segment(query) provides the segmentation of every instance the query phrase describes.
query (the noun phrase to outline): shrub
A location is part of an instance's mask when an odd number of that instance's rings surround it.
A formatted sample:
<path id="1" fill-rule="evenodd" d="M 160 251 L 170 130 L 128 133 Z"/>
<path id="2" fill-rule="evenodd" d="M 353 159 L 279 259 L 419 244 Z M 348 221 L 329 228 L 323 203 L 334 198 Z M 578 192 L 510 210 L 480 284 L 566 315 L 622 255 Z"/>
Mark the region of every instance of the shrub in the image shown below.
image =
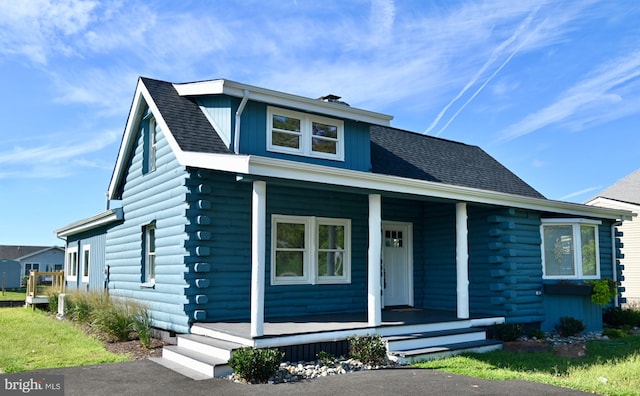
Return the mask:
<path id="1" fill-rule="evenodd" d="M 610 338 L 621 338 L 627 336 L 627 334 L 624 330 L 620 329 L 608 328 L 604 328 L 602 334 L 605 335 Z"/>
<path id="2" fill-rule="evenodd" d="M 349 346 L 349 352 L 351 357 L 365 364 L 372 365 L 381 365 L 385 363 L 387 356 L 387 351 L 386 344 L 380 335 L 369 335 L 365 336 L 353 336 L 348 338 Z"/>
<path id="3" fill-rule="evenodd" d="M 609 307 L 603 311 L 603 322 L 607 324 L 612 327 L 620 328 L 624 326 L 636 327 L 640 326 L 640 311 L 631 308 Z"/>
<path id="4" fill-rule="evenodd" d="M 325 351 L 320 351 L 316 356 L 321 363 L 326 366 L 330 366 L 336 363 L 336 357 L 332 354 Z"/>
<path id="5" fill-rule="evenodd" d="M 137 307 L 133 315 L 133 330 L 136 332 L 141 345 L 145 348 L 149 348 L 151 343 L 151 317 L 149 312 L 146 307 L 141 306 Z"/>
<path id="6" fill-rule="evenodd" d="M 541 340 L 546 338 L 546 333 L 540 329 L 538 328 L 531 328 L 528 333 L 528 336 L 531 338 L 535 338 Z"/>
<path id="7" fill-rule="evenodd" d="M 585 330 L 585 326 L 583 322 L 579 320 L 572 317 L 561 317 L 558 324 L 554 327 L 561 337 L 567 337 L 576 335 Z"/>
<path id="8" fill-rule="evenodd" d="M 601 279 L 597 280 L 588 280 L 584 282 L 593 286 L 593 289 L 591 298 L 593 302 L 603 307 L 609 303 L 617 294 L 617 285 L 613 280 L 609 279 Z"/>
<path id="9" fill-rule="evenodd" d="M 500 340 L 506 342 L 514 341 L 523 335 L 523 330 L 522 326 L 518 324 L 508 323 L 504 323 L 500 324 L 496 324 L 491 328 L 494 339 Z"/>
<path id="10" fill-rule="evenodd" d="M 228 363 L 236 375 L 249 382 L 257 382 L 264 383 L 278 370 L 280 363 L 284 357 L 284 353 L 277 350 L 269 348 L 263 349 L 258 349 L 250 347 L 242 347 L 235 351 Z"/>

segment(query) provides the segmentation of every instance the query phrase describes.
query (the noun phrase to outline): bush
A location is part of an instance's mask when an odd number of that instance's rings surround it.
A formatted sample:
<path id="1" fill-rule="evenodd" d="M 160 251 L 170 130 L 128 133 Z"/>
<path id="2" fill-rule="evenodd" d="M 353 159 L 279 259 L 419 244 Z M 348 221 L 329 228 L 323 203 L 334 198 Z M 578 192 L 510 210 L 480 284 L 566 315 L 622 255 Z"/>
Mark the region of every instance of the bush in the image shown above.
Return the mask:
<path id="1" fill-rule="evenodd" d="M 620 328 L 624 326 L 636 327 L 640 327 L 640 310 L 630 309 L 632 308 L 609 307 L 603 311 L 603 322 L 607 324 L 612 327 Z"/>
<path id="2" fill-rule="evenodd" d="M 277 350 L 268 348 L 264 349 L 257 349 L 250 347 L 242 347 L 235 351 L 228 363 L 236 375 L 249 382 L 257 382 L 264 383 L 278 370 L 280 363 L 284 357 L 284 353 Z"/>
<path id="3" fill-rule="evenodd" d="M 608 328 L 604 328 L 602 334 L 610 338 L 621 338 L 627 336 L 627 334 L 624 330 L 620 329 Z"/>
<path id="4" fill-rule="evenodd" d="M 351 357 L 365 364 L 372 365 L 382 365 L 385 363 L 387 356 L 387 351 L 386 344 L 380 335 L 369 335 L 365 336 L 353 336 L 348 338 L 349 346 L 349 352 Z"/>
<path id="5" fill-rule="evenodd" d="M 531 328 L 528 333 L 528 336 L 531 338 L 535 338 L 539 340 L 542 340 L 546 338 L 546 334 L 545 332 L 538 328 Z"/>
<path id="6" fill-rule="evenodd" d="M 319 351 L 316 356 L 317 358 L 323 365 L 328 366 L 332 366 L 336 361 L 336 357 L 332 354 L 325 351 Z"/>
<path id="7" fill-rule="evenodd" d="M 573 336 L 578 334 L 585 330 L 585 326 L 583 322 L 579 320 L 572 317 L 560 317 L 559 324 L 555 326 L 556 331 L 558 332 L 560 336 L 565 337 Z"/>
<path id="8" fill-rule="evenodd" d="M 515 341 L 523 335 L 523 330 L 522 326 L 518 324 L 506 323 L 493 325 L 491 329 L 492 330 L 493 338 L 502 341 L 506 342 Z"/>

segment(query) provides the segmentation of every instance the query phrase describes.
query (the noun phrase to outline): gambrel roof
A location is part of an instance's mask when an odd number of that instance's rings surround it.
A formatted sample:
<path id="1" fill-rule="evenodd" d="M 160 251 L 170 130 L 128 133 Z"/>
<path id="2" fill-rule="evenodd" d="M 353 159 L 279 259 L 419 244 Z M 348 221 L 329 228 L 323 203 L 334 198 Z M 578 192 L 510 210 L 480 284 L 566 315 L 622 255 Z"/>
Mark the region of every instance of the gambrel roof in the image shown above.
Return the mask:
<path id="1" fill-rule="evenodd" d="M 148 106 L 167 140 L 178 162 L 185 167 L 209 169 L 256 177 L 272 177 L 364 189 L 370 191 L 386 191 L 421 196 L 536 210 L 562 214 L 616 219 L 630 216 L 630 212 L 589 206 L 566 202 L 549 200 L 493 158 L 479 147 L 398 129 L 390 127 L 391 116 L 330 102 L 279 92 L 226 80 L 215 80 L 178 84 L 146 78 L 139 79 L 109 189 L 109 199 L 118 199 L 129 157 L 133 149 L 138 126 Z M 366 123 L 370 125 L 371 172 L 366 172 L 234 152 L 233 147 L 228 147 L 195 100 L 210 95 L 224 95 L 322 115 Z"/>

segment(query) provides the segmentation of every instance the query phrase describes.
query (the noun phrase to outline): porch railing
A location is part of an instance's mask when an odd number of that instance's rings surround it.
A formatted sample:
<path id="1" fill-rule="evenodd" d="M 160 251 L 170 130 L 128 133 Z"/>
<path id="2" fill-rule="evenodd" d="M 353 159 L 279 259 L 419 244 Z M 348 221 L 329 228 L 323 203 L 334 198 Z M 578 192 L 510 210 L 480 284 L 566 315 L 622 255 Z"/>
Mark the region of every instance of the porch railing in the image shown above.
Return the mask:
<path id="1" fill-rule="evenodd" d="M 29 275 L 27 283 L 26 304 L 34 306 L 35 304 L 48 302 L 48 296 L 54 293 L 64 293 L 65 286 L 64 277 L 64 271 L 42 272 L 36 270 L 32 270 Z M 42 281 L 51 276 L 51 284 L 45 283 Z"/>

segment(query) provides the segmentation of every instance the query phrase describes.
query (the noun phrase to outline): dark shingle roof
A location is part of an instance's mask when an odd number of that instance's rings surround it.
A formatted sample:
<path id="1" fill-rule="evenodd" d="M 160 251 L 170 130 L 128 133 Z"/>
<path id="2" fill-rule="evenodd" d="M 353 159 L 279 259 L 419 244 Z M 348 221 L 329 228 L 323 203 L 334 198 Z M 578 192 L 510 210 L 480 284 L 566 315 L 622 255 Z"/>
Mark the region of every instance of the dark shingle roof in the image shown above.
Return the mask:
<path id="1" fill-rule="evenodd" d="M 371 126 L 371 150 L 372 172 L 383 174 L 493 191 L 537 198 L 545 197 L 498 162 L 479 147 L 388 127 L 378 126 Z"/>
<path id="2" fill-rule="evenodd" d="M 12 260 L 46 249 L 51 248 L 51 246 L 30 246 L 8 245 L 0 245 L 0 259 L 7 259 Z"/>
<path id="3" fill-rule="evenodd" d="M 186 152 L 222 153 L 226 154 L 233 153 L 225 145 L 211 124 L 195 102 L 188 98 L 180 96 L 171 83 L 142 77 L 141 79 L 148 90 L 161 113 L 171 132 L 181 149 Z"/>
<path id="4" fill-rule="evenodd" d="M 537 198 L 545 198 L 542 195 L 478 147 L 388 127 L 373 125 L 371 129 L 371 150 L 372 172 L 403 177 Z M 142 81 L 147 88 L 182 151 L 229 154 L 233 153 L 223 142 L 200 108 L 192 99 L 180 96 L 171 83 L 142 77 Z"/>
<path id="5" fill-rule="evenodd" d="M 623 202 L 634 204 L 640 204 L 640 169 L 628 175 L 598 194 L 597 196 Z"/>

